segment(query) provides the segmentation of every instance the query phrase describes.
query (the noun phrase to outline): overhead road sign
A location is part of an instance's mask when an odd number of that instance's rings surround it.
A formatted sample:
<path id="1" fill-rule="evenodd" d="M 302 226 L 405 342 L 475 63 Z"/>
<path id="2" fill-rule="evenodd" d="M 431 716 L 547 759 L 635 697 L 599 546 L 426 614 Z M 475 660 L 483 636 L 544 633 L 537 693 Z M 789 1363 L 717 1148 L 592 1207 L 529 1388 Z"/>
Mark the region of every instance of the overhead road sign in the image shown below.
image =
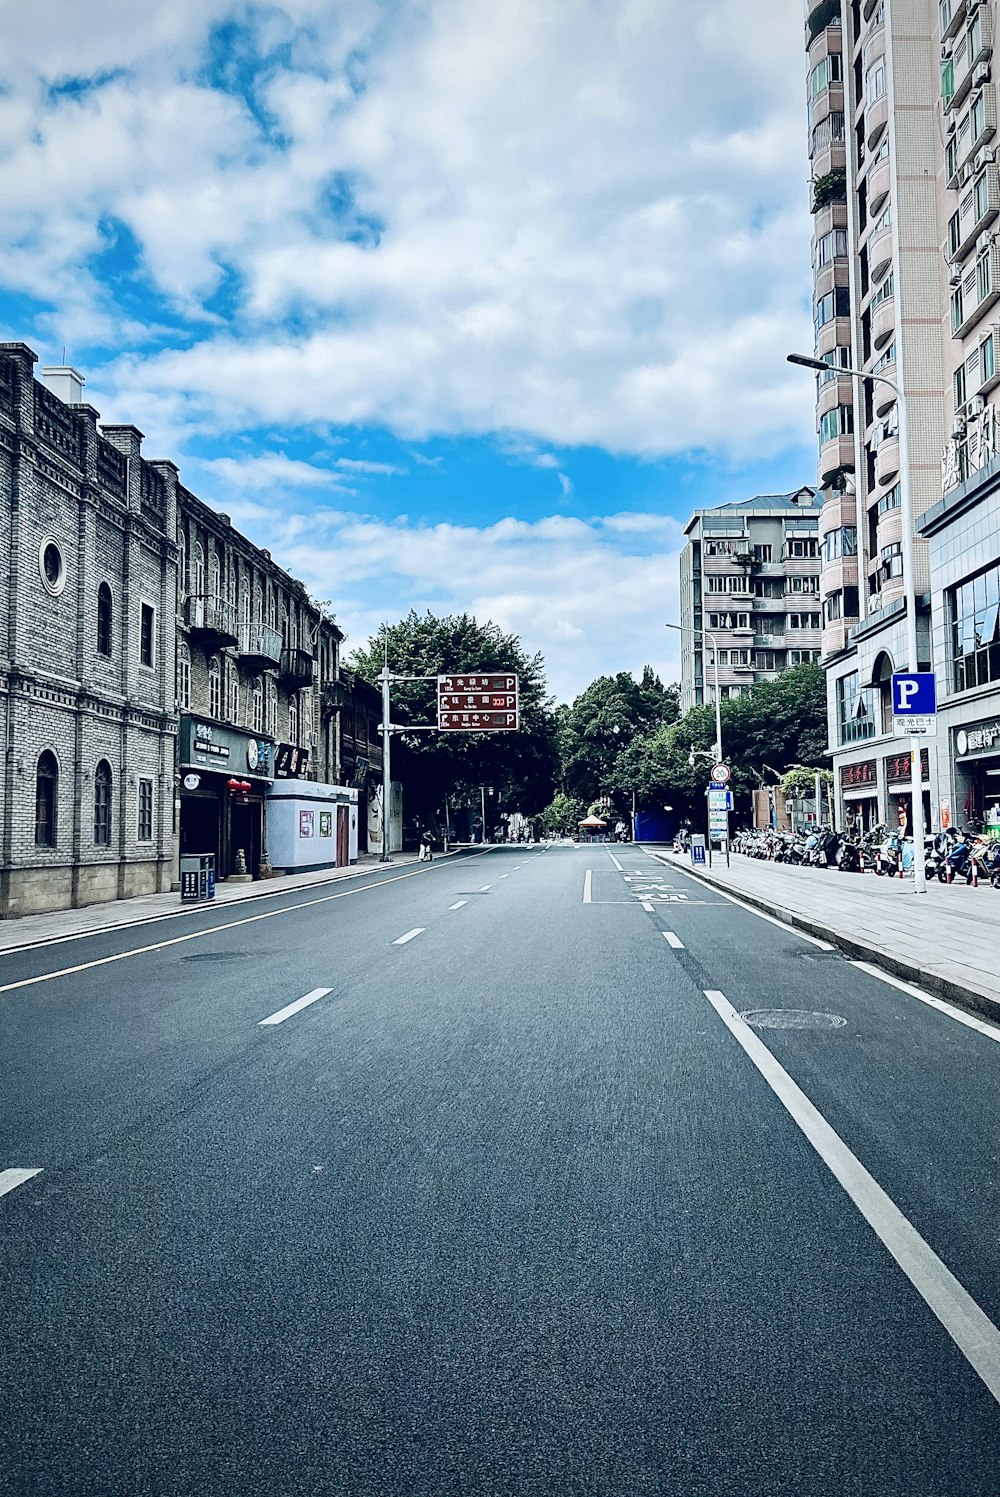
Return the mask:
<path id="1" fill-rule="evenodd" d="M 517 674 L 475 672 L 437 676 L 437 727 L 444 731 L 510 731 L 519 729 L 519 682 Z"/>

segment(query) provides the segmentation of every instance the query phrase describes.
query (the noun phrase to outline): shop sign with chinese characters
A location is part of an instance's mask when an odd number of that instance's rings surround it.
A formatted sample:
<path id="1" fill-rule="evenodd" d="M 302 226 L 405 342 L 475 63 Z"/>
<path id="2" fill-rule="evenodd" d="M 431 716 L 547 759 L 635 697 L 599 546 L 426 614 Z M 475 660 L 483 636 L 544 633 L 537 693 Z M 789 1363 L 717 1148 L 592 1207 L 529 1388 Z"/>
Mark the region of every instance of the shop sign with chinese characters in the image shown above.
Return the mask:
<path id="1" fill-rule="evenodd" d="M 885 761 L 886 779 L 887 784 L 909 783 L 911 776 L 911 762 L 909 753 L 888 756 Z M 924 747 L 921 751 L 921 776 L 924 781 L 929 780 L 929 767 L 928 750 Z"/>
<path id="2" fill-rule="evenodd" d="M 868 786 L 875 787 L 877 783 L 877 770 L 875 760 L 870 760 L 861 763 L 843 766 L 840 772 L 842 789 L 848 789 L 860 786 Z"/>

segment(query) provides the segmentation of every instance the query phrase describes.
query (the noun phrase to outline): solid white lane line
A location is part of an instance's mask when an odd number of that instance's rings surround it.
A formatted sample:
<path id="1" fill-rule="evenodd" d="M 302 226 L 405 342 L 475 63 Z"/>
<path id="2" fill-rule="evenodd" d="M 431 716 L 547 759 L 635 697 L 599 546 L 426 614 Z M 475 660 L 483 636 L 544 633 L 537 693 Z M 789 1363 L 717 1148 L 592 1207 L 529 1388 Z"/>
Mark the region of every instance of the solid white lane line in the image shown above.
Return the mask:
<path id="1" fill-rule="evenodd" d="M 684 949 L 683 944 L 674 932 L 666 931 L 663 934 L 664 938 L 673 949 Z"/>
<path id="2" fill-rule="evenodd" d="M 705 996 L 817 1153 L 994 1397 L 1000 1403 L 1000 1332 L 811 1102 L 720 991 L 705 990 Z"/>
<path id="3" fill-rule="evenodd" d="M 40 1168 L 10 1168 L 0 1171 L 0 1198 L 19 1186 L 42 1172 Z"/>
<path id="4" fill-rule="evenodd" d="M 392 944 L 401 945 L 405 944 L 410 941 L 423 932 L 427 928 L 414 928 L 399 938 L 395 939 Z"/>
<path id="5" fill-rule="evenodd" d="M 461 899 L 451 905 L 449 909 L 454 911 L 460 909 L 469 902 L 465 899 Z"/>
<path id="6" fill-rule="evenodd" d="M 946 1001 L 924 991 L 914 985 L 885 972 L 874 965 L 862 960 L 853 960 L 850 964 L 947 1015 L 958 1022 L 977 1031 L 994 1041 L 1000 1043 L 1000 1029 L 993 1025 L 969 1013 L 964 1012 Z"/>
<path id="7" fill-rule="evenodd" d="M 585 871 L 583 898 L 583 904 L 592 903 L 592 870 L 589 869 Z"/>
<path id="8" fill-rule="evenodd" d="M 624 871 L 623 866 L 615 856 L 609 852 L 608 856 L 609 856 L 616 869 L 620 872 Z"/>
<path id="9" fill-rule="evenodd" d="M 330 993 L 332 989 L 325 987 L 317 988 L 278 1011 L 259 1022 L 257 1027 L 278 1025 L 293 1015 Z"/>
<path id="10" fill-rule="evenodd" d="M 378 889 L 403 879 L 419 876 L 426 870 L 423 868 L 338 893 L 300 902 L 278 910 L 272 910 L 126 951 L 1 985 L 0 994 L 13 991 L 156 951 L 230 930 Z M 114 928 L 86 934 L 115 934 Z M 16 953 L 17 948 L 12 952 L 1 952 L 0 956 Z"/>
<path id="11" fill-rule="evenodd" d="M 738 906 L 746 911 L 811 944 L 824 951 L 830 951 L 834 949 L 831 943 L 806 933 L 726 892 L 714 884 L 698 879 L 696 875 L 683 870 L 683 876 L 691 878 L 704 887 L 711 889 L 713 893 Z"/>

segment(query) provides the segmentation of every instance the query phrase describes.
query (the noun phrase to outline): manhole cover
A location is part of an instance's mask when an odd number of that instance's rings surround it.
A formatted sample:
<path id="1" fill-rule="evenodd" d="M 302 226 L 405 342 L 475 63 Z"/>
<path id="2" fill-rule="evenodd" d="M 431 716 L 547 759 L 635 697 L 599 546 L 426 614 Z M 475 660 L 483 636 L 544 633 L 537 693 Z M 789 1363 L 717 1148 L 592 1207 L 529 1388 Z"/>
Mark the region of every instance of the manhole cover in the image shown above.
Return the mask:
<path id="1" fill-rule="evenodd" d="M 835 1029 L 846 1026 L 846 1018 L 830 1013 L 795 1010 L 754 1010 L 739 1015 L 751 1027 L 770 1029 Z"/>

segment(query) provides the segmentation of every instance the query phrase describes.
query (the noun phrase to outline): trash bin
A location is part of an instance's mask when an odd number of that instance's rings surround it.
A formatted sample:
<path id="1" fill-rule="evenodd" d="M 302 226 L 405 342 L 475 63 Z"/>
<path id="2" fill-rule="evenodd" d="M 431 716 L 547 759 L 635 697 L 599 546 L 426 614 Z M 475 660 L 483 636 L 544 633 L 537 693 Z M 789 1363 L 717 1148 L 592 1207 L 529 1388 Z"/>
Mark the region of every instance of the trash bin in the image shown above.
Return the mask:
<path id="1" fill-rule="evenodd" d="M 180 870 L 181 902 L 191 903 L 214 899 L 215 895 L 215 855 L 185 855 L 180 857 Z"/>

